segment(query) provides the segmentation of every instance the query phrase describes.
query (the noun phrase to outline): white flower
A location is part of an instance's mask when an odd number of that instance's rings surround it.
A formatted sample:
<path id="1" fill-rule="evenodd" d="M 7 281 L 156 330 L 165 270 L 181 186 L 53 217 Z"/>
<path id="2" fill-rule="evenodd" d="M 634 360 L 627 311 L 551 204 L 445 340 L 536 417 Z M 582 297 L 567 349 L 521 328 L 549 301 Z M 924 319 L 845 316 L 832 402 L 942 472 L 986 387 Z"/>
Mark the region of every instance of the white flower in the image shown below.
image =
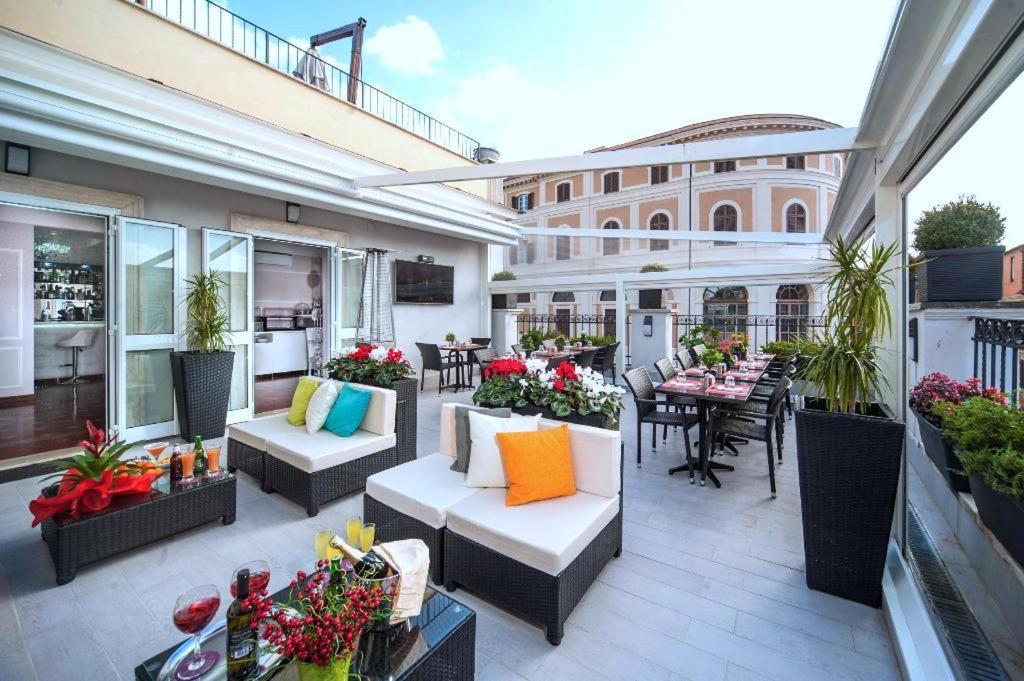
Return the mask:
<path id="1" fill-rule="evenodd" d="M 356 351 L 356 347 L 352 346 L 348 346 L 341 349 L 339 355 L 341 357 L 347 357 Z"/>
<path id="2" fill-rule="evenodd" d="M 526 364 L 527 372 L 533 374 L 538 374 L 547 368 L 547 361 L 542 359 L 532 358 L 526 360 Z"/>
<path id="3" fill-rule="evenodd" d="M 387 360 L 388 352 L 387 348 L 381 347 L 376 347 L 371 350 L 370 355 L 371 360 L 379 361 L 383 361 Z"/>

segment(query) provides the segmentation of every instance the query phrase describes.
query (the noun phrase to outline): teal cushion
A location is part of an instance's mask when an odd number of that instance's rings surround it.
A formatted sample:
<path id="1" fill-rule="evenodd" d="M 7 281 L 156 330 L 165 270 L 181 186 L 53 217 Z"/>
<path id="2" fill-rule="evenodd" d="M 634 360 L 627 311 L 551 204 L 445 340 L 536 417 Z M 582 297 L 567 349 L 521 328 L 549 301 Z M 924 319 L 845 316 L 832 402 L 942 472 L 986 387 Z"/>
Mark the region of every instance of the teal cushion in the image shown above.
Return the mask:
<path id="1" fill-rule="evenodd" d="M 337 435 L 344 437 L 351 436 L 358 428 L 368 408 L 372 393 L 370 391 L 354 388 L 349 384 L 345 384 L 328 415 L 323 428 Z"/>

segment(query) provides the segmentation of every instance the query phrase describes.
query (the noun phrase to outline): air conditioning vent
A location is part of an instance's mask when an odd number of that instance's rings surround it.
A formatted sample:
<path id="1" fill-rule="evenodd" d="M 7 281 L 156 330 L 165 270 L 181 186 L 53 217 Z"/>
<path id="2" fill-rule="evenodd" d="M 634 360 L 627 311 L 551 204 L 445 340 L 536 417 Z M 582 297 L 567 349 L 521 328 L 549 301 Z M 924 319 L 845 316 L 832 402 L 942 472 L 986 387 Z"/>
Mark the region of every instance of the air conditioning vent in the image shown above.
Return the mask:
<path id="1" fill-rule="evenodd" d="M 283 253 L 255 250 L 254 257 L 255 264 L 260 265 L 287 267 L 291 267 L 292 263 L 292 255 Z"/>

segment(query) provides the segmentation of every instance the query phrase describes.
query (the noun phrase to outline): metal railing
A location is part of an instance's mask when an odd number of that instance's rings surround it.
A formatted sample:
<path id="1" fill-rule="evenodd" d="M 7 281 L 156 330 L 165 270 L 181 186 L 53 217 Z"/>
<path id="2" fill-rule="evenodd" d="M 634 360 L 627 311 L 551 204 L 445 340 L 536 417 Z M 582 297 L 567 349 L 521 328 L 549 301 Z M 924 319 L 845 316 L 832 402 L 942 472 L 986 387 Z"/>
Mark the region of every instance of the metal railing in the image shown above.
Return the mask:
<path id="1" fill-rule="evenodd" d="M 537 329 L 542 331 L 557 330 L 568 338 L 576 337 L 584 333 L 590 336 L 605 336 L 616 337 L 616 321 L 614 315 L 582 314 L 567 315 L 551 314 L 522 314 L 517 316 L 517 334 L 520 338 L 526 331 Z M 615 338 L 624 344 L 627 362 L 630 357 L 630 338 L 631 323 L 630 318 L 627 314 L 626 321 L 626 333 L 624 339 Z"/>
<path id="2" fill-rule="evenodd" d="M 720 338 L 728 338 L 728 334 L 738 332 L 746 334 L 753 349 L 771 341 L 780 340 L 813 339 L 825 331 L 827 327 L 824 317 L 808 315 L 710 315 L 671 315 L 675 331 L 673 336 L 677 341 L 677 350 L 679 337 L 688 334 L 693 327 L 700 325 L 713 327 L 719 330 Z"/>
<path id="3" fill-rule="evenodd" d="M 300 80 L 296 73 L 303 58 L 320 60 L 325 76 L 321 85 L 312 85 L 377 117 L 467 158 L 474 159 L 479 144 L 476 140 L 410 105 L 351 75 L 323 57 L 318 57 L 241 17 L 209 0 L 149 0 L 144 6 L 156 15 L 185 27 L 247 57 Z"/>
<path id="4" fill-rule="evenodd" d="M 1015 394 L 1020 386 L 1020 353 L 1024 346 L 1024 320 L 1016 319 L 1000 319 L 975 317 L 974 322 L 974 333 L 972 337 L 974 348 L 974 375 L 980 377 L 985 387 L 998 387 L 1000 391 Z M 1007 374 L 1011 385 L 1007 388 Z"/>

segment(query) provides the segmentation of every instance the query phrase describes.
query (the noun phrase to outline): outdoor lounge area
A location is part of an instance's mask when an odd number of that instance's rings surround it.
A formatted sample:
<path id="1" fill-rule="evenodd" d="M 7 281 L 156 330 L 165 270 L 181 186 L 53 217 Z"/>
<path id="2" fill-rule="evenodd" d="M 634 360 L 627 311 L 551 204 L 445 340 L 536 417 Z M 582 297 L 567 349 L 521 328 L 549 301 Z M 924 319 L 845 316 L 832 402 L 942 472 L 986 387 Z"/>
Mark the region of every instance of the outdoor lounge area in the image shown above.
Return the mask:
<path id="1" fill-rule="evenodd" d="M 876 5 L 793 3 L 783 21 L 772 3 L 605 4 L 373 3 L 360 10 L 307 0 L 33 0 L 0 0 L 0 669 L 0 681 L 516 681 L 618 679 L 677 681 L 1024 681 L 1024 201 L 1013 165 L 1024 155 L 1024 7 L 1016 0 L 893 0 Z M 509 28 L 524 15 L 560 39 Z"/>

